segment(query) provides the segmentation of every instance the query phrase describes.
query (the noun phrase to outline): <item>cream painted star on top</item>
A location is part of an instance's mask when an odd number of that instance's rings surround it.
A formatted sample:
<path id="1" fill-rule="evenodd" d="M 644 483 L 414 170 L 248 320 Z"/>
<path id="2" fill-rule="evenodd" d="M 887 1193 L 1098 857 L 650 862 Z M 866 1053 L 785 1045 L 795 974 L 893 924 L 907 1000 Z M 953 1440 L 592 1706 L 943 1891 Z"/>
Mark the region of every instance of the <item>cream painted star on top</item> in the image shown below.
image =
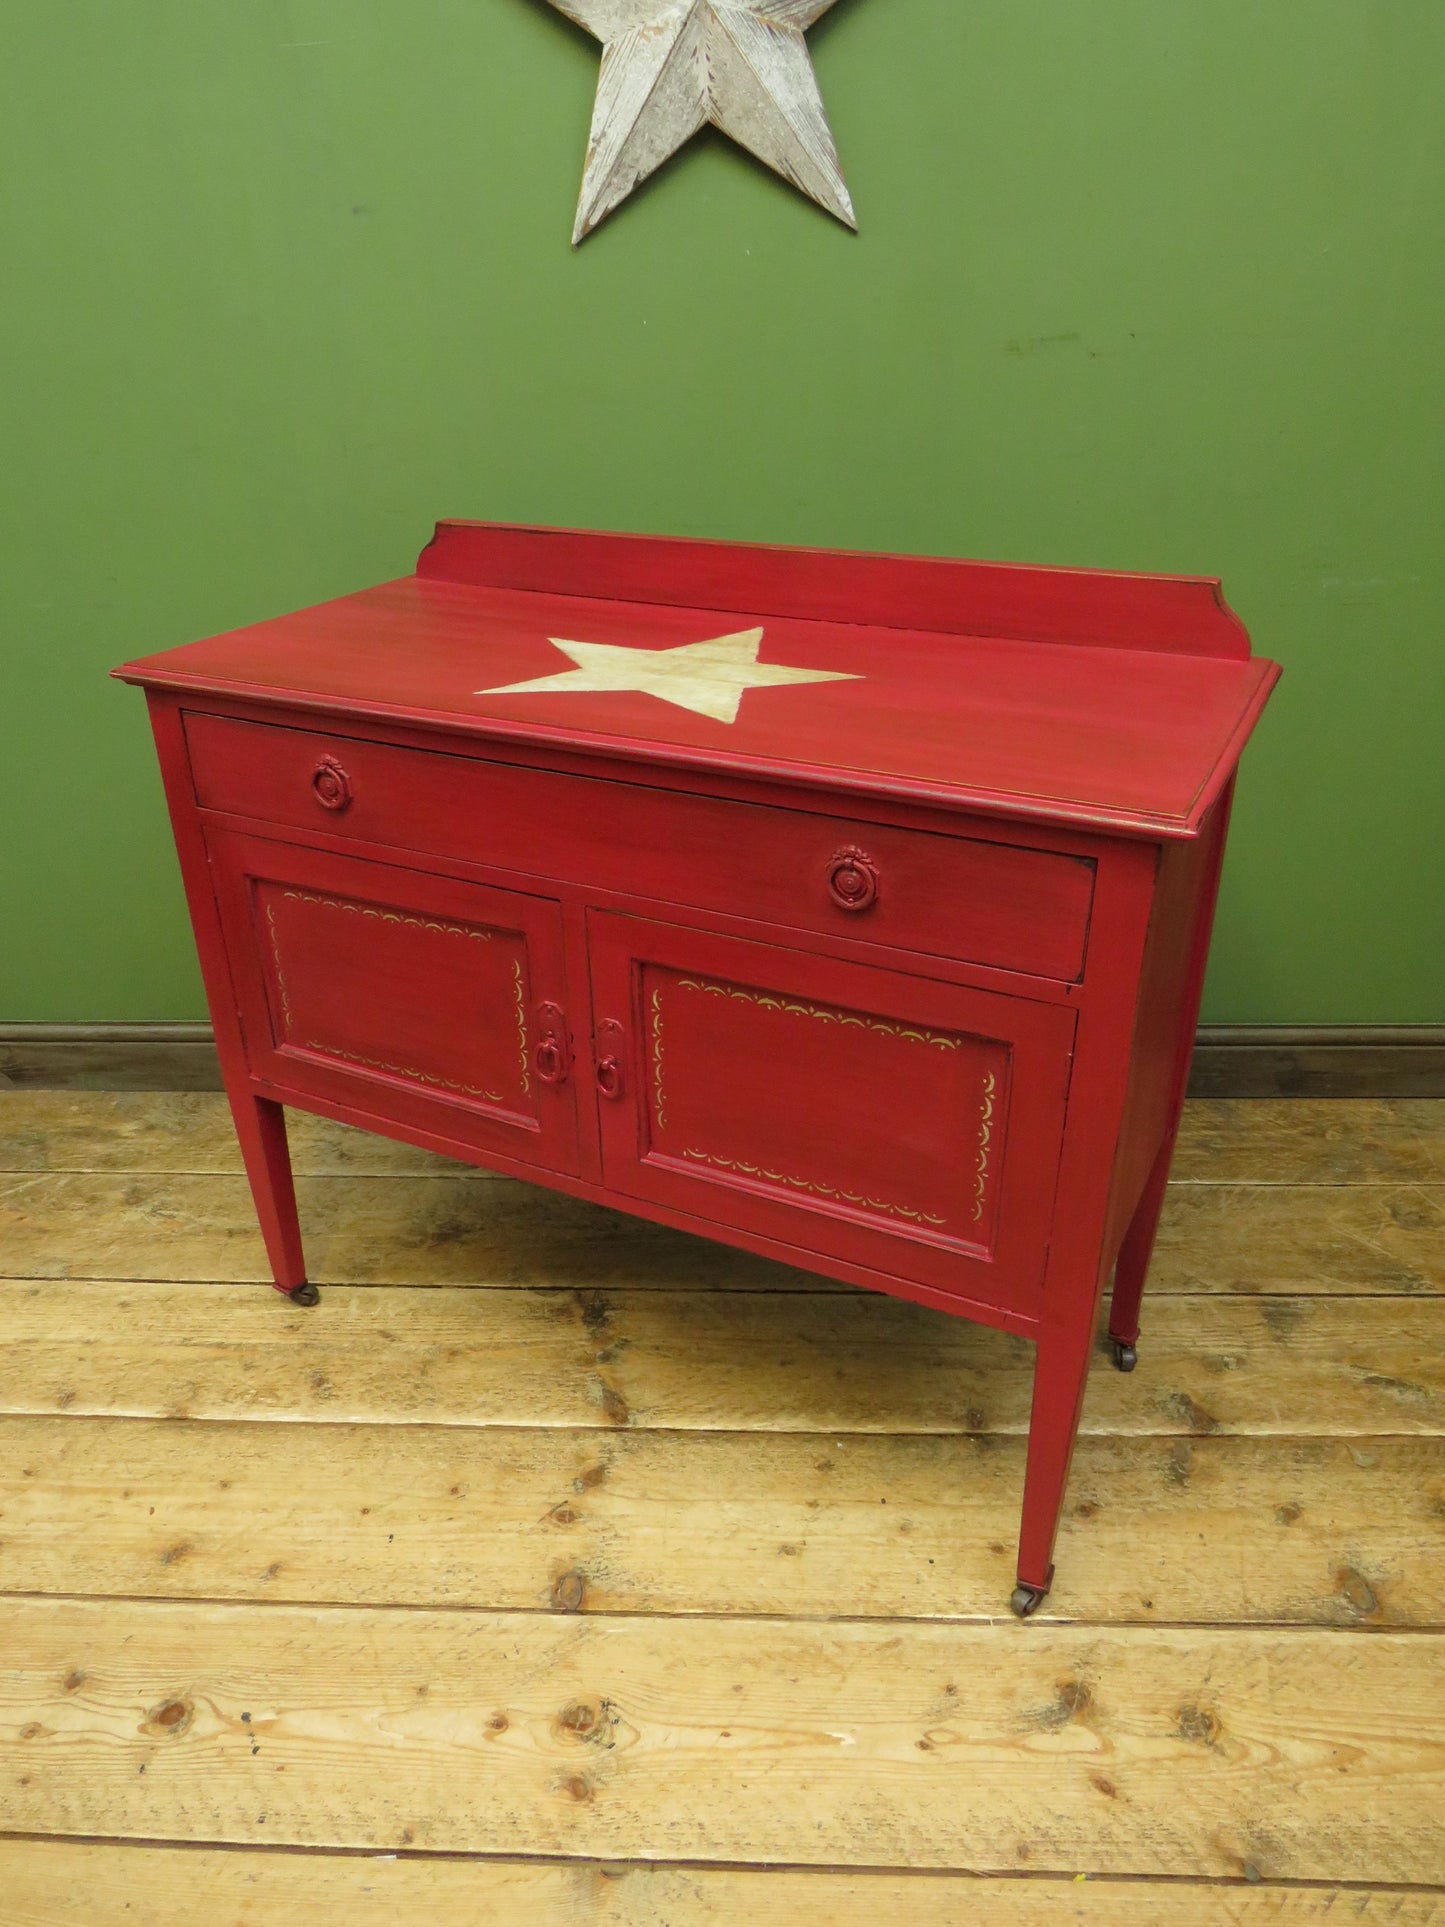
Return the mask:
<path id="1" fill-rule="evenodd" d="M 863 679 L 853 674 L 762 663 L 757 660 L 764 629 L 756 629 L 661 650 L 548 638 L 577 665 L 571 670 L 476 692 L 482 694 L 579 693 L 589 691 L 640 691 L 730 725 L 736 721 L 743 694 L 750 688 Z"/>
<path id="2" fill-rule="evenodd" d="M 836 0 L 551 0 L 552 4 L 604 43 L 586 167 L 573 238 L 576 246 L 641 182 L 708 123 L 717 127 L 852 228 L 857 224 L 803 34 Z"/>

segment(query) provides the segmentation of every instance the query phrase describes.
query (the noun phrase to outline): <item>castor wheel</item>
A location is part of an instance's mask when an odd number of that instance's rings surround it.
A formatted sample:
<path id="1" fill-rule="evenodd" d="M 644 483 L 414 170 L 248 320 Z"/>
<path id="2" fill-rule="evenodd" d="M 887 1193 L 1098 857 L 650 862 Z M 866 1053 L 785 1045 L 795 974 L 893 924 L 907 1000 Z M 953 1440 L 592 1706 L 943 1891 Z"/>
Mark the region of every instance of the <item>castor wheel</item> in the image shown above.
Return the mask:
<path id="1" fill-rule="evenodd" d="M 1135 1344 L 1111 1338 L 1110 1342 L 1113 1362 L 1118 1371 L 1128 1373 L 1134 1370 L 1138 1361 L 1137 1349 Z"/>
<path id="2" fill-rule="evenodd" d="M 305 1308 L 314 1307 L 319 1301 L 319 1288 L 308 1280 L 290 1290 L 287 1295 L 291 1302 Z"/>
<path id="3" fill-rule="evenodd" d="M 1022 1619 L 1031 1616 L 1038 1608 L 1046 1597 L 1047 1589 L 1020 1583 L 1014 1588 L 1010 1600 L 1010 1608 L 1015 1615 Z"/>

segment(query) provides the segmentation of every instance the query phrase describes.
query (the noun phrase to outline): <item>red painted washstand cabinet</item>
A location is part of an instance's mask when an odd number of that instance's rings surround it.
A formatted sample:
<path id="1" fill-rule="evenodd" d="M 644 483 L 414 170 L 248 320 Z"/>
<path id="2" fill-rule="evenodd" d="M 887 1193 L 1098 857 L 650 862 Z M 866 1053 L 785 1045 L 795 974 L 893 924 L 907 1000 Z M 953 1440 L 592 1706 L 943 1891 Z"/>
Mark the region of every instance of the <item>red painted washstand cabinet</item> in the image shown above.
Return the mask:
<path id="1" fill-rule="evenodd" d="M 1133 1370 L 1143 1289 L 1182 1104 L 1237 760 L 1280 671 L 1257 658 L 1214 581 L 444 522 L 408 578 L 127 665 L 115 673 L 145 687 L 227 1090 L 277 1287 L 303 1306 L 318 1301 L 303 1262 L 282 1105 L 291 1105 L 1026 1336 L 1037 1348 L 1014 1610 L 1029 1615 L 1049 1591 L 1056 1529 L 1106 1285 L 1112 1362 Z"/>

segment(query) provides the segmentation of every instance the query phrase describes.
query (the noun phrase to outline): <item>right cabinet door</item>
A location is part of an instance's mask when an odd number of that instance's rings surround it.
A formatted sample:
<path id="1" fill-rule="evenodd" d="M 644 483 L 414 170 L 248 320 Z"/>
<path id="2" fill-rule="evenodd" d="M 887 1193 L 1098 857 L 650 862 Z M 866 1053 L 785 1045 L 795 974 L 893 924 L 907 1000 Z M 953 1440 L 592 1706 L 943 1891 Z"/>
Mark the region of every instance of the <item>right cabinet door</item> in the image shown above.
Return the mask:
<path id="1" fill-rule="evenodd" d="M 588 918 L 604 1172 L 612 1189 L 795 1246 L 803 1263 L 814 1253 L 1016 1314 L 1036 1315 L 1041 1291 L 1073 1039 L 1074 1013 L 1062 1007 L 623 914 L 592 910 Z"/>

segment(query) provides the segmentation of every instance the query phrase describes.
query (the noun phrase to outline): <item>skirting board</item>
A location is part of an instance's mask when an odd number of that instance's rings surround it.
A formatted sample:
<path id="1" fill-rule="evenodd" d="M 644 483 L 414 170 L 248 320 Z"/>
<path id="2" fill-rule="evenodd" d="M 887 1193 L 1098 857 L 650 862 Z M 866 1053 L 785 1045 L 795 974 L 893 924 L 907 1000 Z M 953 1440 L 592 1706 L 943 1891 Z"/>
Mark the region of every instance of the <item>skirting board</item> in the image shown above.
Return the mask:
<path id="1" fill-rule="evenodd" d="M 1370 1098 L 1445 1097 L 1445 1030 L 1443 1026 L 1202 1026 L 1198 1034 L 1189 1088 L 1192 1096 L 1221 1098 L 1306 1097 Z M 220 1075 L 209 1025 L 195 1023 L 65 1024 L 0 1024 L 0 1087 L 118 1090 L 219 1090 Z"/>

